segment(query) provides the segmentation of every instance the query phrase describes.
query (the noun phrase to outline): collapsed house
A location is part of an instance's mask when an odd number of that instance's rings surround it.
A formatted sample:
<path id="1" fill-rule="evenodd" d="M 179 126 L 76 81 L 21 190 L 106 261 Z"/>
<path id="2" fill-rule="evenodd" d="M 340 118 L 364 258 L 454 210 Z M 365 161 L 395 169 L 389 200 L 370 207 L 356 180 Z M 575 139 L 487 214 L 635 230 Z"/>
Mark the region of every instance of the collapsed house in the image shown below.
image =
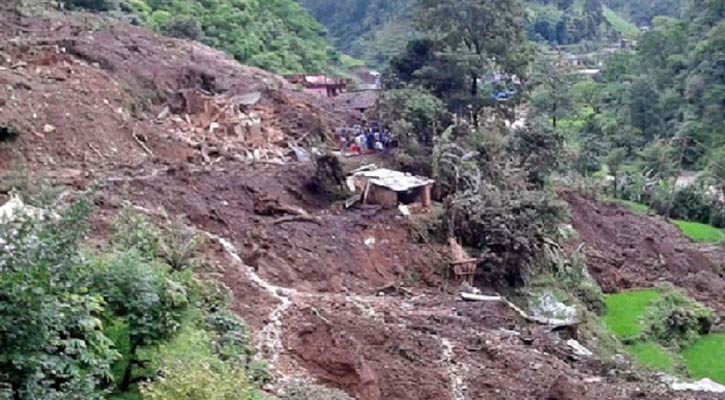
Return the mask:
<path id="1" fill-rule="evenodd" d="M 349 189 L 359 194 L 362 204 L 374 204 L 389 208 L 396 207 L 400 204 L 407 205 L 419 205 L 425 209 L 431 206 L 431 192 L 434 181 L 430 179 L 384 168 L 379 168 L 373 164 L 356 169 L 348 176 L 347 183 Z"/>
<path id="2" fill-rule="evenodd" d="M 289 75 L 285 77 L 289 83 L 301 86 L 304 92 L 327 97 L 335 97 L 347 91 L 347 86 L 348 82 L 344 79 L 335 78 L 324 75 L 309 75 L 299 74 L 297 75 Z"/>

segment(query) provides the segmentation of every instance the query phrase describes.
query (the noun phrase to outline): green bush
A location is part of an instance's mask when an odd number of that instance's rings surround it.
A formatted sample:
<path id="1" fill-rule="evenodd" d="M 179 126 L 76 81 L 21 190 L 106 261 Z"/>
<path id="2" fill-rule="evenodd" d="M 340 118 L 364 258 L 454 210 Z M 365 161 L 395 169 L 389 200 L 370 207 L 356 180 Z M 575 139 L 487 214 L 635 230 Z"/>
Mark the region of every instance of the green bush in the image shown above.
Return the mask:
<path id="1" fill-rule="evenodd" d="M 542 254 L 545 237 L 556 237 L 558 224 L 566 217 L 566 210 L 562 204 L 546 192 L 521 190 L 515 191 L 504 190 L 492 185 L 488 185 L 479 193 L 466 193 L 458 194 L 447 202 L 446 225 L 453 227 L 453 234 L 460 239 L 463 246 L 474 248 L 480 252 L 479 261 L 485 268 L 484 272 L 496 283 L 504 283 L 508 286 L 518 287 L 523 285 L 529 277 L 533 261 Z"/>
<path id="2" fill-rule="evenodd" d="M 644 319 L 647 330 L 647 335 L 652 339 L 666 346 L 685 347 L 698 339 L 701 335 L 709 333 L 716 319 L 716 315 L 710 310 L 701 304 L 678 292 L 670 292 L 653 302 L 649 307 Z"/>
<path id="3" fill-rule="evenodd" d="M 171 37 L 194 40 L 200 40 L 203 38 L 204 34 L 201 24 L 198 20 L 191 16 L 175 16 L 161 24 L 159 28 L 161 32 Z"/>
<path id="4" fill-rule="evenodd" d="M 102 11 L 109 11 L 112 7 L 113 3 L 108 0 L 61 0 L 65 8 L 70 10 L 83 9 L 99 12 Z"/>
<path id="5" fill-rule="evenodd" d="M 0 391 L 5 391 L 10 398 L 20 399 L 69 400 L 100 399 L 106 392 L 104 385 L 111 380 L 111 365 L 119 356 L 105 332 L 101 317 L 106 309 L 103 299 L 87 289 L 85 265 L 77 252 L 88 230 L 88 224 L 91 208 L 87 201 L 79 201 L 55 218 L 34 217 L 20 213 L 12 221 L 0 224 L 0 377 Z"/>
<path id="6" fill-rule="evenodd" d="M 216 362 L 212 359 L 192 362 L 172 362 L 162 368 L 161 378 L 141 386 L 141 390 L 144 400 L 233 400 L 262 400 L 263 398 L 248 381 L 244 370 L 234 366 Z"/>

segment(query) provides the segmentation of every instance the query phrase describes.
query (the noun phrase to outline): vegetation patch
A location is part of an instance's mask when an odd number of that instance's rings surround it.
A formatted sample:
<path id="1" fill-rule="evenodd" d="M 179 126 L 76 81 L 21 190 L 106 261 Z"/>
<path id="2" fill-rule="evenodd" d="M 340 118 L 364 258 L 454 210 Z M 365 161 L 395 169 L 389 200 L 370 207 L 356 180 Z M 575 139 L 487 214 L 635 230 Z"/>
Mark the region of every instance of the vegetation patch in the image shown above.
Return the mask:
<path id="1" fill-rule="evenodd" d="M 620 341 L 627 343 L 626 349 L 642 367 L 648 370 L 671 373 L 688 371 L 693 378 L 708 378 L 725 383 L 725 368 L 720 355 L 725 352 L 725 334 L 708 335 L 716 317 L 714 313 L 701 304 L 672 289 L 660 290 L 641 290 L 606 296 L 607 312 L 604 319 L 605 325 Z"/>
<path id="2" fill-rule="evenodd" d="M 608 201 L 614 203 L 624 206 L 628 208 L 632 211 L 638 214 L 650 214 L 652 211 L 647 205 L 627 200 L 613 198 L 609 198 Z"/>
<path id="3" fill-rule="evenodd" d="M 636 39 L 641 33 L 639 28 L 635 25 L 618 14 L 610 8 L 604 5 L 602 8 L 604 19 L 618 32 L 623 36 L 628 39 Z"/>
<path id="4" fill-rule="evenodd" d="M 717 243 L 725 241 L 725 232 L 721 229 L 706 224 L 694 222 L 682 221 L 678 220 L 673 222 L 685 235 L 694 241 L 700 243 Z"/>
<path id="5" fill-rule="evenodd" d="M 635 357 L 643 368 L 654 371 L 673 373 L 675 369 L 675 360 L 671 353 L 659 345 L 651 341 L 635 343 L 627 347 L 628 351 Z"/>
<path id="6" fill-rule="evenodd" d="M 647 307 L 662 297 L 661 293 L 656 290 L 639 290 L 610 295 L 606 296 L 607 311 L 604 317 L 605 324 L 612 333 L 621 340 L 626 341 L 637 340 L 646 330 L 646 326 L 643 319 L 646 313 Z"/>
<path id="7" fill-rule="evenodd" d="M 706 377 L 725 385 L 725 362 L 723 362 L 722 355 L 725 354 L 725 334 L 717 334 L 704 336 L 697 340 L 689 347 L 682 351 L 682 356 L 687 368 L 692 377 L 699 379 Z"/>

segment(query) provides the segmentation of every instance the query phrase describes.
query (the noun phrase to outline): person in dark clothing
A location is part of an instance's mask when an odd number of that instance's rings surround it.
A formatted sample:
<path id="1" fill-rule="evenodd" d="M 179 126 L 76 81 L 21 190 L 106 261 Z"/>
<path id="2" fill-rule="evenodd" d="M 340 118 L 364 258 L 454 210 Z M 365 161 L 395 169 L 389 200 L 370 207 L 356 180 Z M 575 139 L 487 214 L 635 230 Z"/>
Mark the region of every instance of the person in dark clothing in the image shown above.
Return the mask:
<path id="1" fill-rule="evenodd" d="M 366 133 L 366 138 L 367 146 L 368 150 L 372 150 L 375 149 L 375 137 L 374 133 L 370 130 L 369 129 Z"/>

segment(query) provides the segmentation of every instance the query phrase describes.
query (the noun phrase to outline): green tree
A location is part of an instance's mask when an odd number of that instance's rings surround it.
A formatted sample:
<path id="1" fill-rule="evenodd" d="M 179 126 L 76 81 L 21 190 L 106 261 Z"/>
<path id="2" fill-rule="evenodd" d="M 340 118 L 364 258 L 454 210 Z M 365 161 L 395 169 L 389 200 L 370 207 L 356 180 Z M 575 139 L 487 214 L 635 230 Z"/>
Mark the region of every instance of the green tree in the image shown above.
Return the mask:
<path id="1" fill-rule="evenodd" d="M 640 165 L 643 172 L 650 177 L 660 180 L 665 180 L 670 178 L 676 174 L 677 170 L 677 158 L 676 151 L 669 142 L 659 139 L 651 143 L 640 152 Z"/>
<path id="2" fill-rule="evenodd" d="M 558 121 L 568 115 L 572 108 L 570 91 L 573 83 L 573 77 L 565 71 L 563 71 L 558 67 L 556 58 L 540 54 L 537 58 L 532 76 L 532 83 L 535 87 L 531 95 L 531 104 L 537 112 L 546 116 L 551 120 L 552 127 L 556 129 L 558 126 Z"/>
<path id="3" fill-rule="evenodd" d="M 525 55 L 524 46 L 524 8 L 519 0 L 421 0 L 419 14 L 417 21 L 421 31 L 428 32 L 432 37 L 440 40 L 446 47 L 450 59 L 459 65 L 468 77 L 471 97 L 477 99 L 479 91 L 479 79 L 485 73 L 500 72 L 513 75 L 522 75 L 522 68 L 527 62 L 520 56 Z"/>
<path id="4" fill-rule="evenodd" d="M 105 336 L 100 317 L 104 311 L 103 300 L 88 290 L 85 267 L 78 254 L 78 248 L 88 229 L 88 218 L 91 209 L 88 203 L 80 201 L 55 219 L 49 210 L 45 212 L 46 217 L 18 214 L 14 220 L 0 224 L 0 350 L 0 395 L 3 387 L 8 387 L 10 399 L 68 399 L 78 400 L 103 398 L 103 387 L 111 380 L 110 365 L 119 355 L 113 350 L 111 341 Z"/>
<path id="5" fill-rule="evenodd" d="M 613 186 L 613 196 L 617 198 L 619 185 L 618 186 L 619 181 L 618 180 L 621 169 L 626 159 L 627 154 L 627 150 L 623 148 L 616 148 L 609 152 L 609 153 L 606 157 L 605 162 L 609 170 L 609 173 L 614 177 Z"/>
<path id="6" fill-rule="evenodd" d="M 94 279 L 94 290 L 101 294 L 108 307 L 111 314 L 106 317 L 110 320 L 120 319 L 128 325 L 128 342 L 130 346 L 130 359 L 124 360 L 127 364 L 119 387 L 120 391 L 126 391 L 132 383 L 133 369 L 141 363 L 138 357 L 138 351 L 141 347 L 157 344 L 173 336 L 179 328 L 180 321 L 189 304 L 186 288 L 170 274 L 170 267 L 145 260 L 134 248 L 96 260 L 92 267 Z"/>

